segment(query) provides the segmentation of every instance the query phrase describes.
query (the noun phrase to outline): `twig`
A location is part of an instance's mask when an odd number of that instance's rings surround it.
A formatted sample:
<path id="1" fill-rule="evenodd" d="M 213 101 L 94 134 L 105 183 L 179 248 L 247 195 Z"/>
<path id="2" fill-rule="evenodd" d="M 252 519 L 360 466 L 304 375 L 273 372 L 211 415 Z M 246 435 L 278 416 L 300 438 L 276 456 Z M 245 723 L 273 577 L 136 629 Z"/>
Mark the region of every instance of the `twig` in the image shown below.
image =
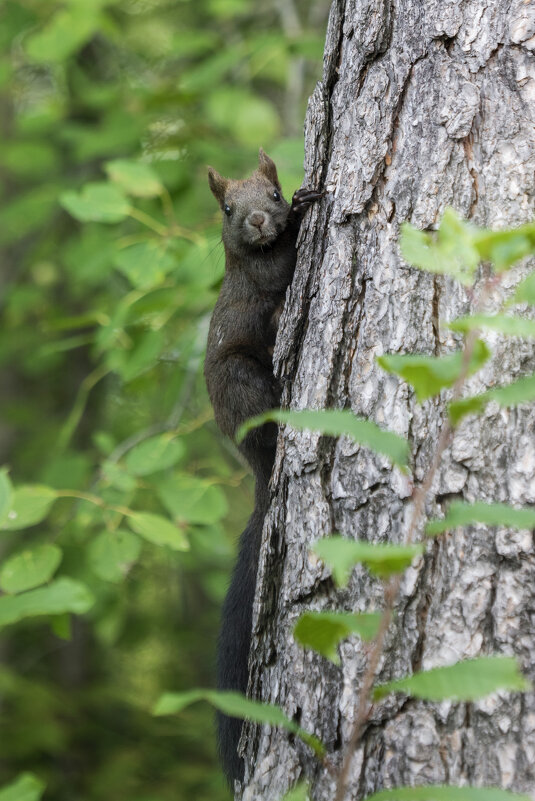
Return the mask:
<path id="1" fill-rule="evenodd" d="M 402 576 L 396 573 L 385 585 L 385 605 L 381 615 L 378 633 L 370 649 L 366 668 L 359 693 L 356 718 L 346 750 L 337 783 L 334 801 L 343 801 L 347 785 L 351 761 L 361 739 L 364 727 L 371 713 L 373 706 L 370 700 L 370 695 L 374 682 L 377 669 L 383 650 L 384 643 L 401 587 Z M 413 492 L 413 510 L 405 544 L 412 544 L 424 511 L 426 498 L 432 486 L 444 452 L 448 445 L 453 428 L 450 421 L 447 417 L 441 430 L 432 462 L 424 480 Z M 453 387 L 451 400 L 457 400 L 460 396 L 464 383 L 468 376 L 475 345 L 478 337 L 478 330 L 471 330 L 465 340 L 460 374 Z M 482 306 L 493 284 L 492 278 L 488 278 L 483 287 L 476 309 Z"/>

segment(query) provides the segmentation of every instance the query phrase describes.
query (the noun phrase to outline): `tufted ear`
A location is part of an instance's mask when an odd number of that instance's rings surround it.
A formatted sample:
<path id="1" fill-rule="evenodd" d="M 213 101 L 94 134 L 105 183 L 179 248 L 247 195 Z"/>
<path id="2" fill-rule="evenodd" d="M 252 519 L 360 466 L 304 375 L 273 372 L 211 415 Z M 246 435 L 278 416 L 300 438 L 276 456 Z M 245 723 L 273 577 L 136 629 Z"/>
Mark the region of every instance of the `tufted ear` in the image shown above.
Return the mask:
<path id="1" fill-rule="evenodd" d="M 222 177 L 214 168 L 210 167 L 208 169 L 208 178 L 210 189 L 217 200 L 221 208 L 223 208 L 224 204 L 225 193 L 229 182 L 226 178 Z"/>
<path id="2" fill-rule="evenodd" d="M 258 171 L 266 177 L 280 190 L 280 184 L 278 178 L 276 165 L 270 157 L 266 154 L 261 147 L 259 150 L 259 162 Z"/>

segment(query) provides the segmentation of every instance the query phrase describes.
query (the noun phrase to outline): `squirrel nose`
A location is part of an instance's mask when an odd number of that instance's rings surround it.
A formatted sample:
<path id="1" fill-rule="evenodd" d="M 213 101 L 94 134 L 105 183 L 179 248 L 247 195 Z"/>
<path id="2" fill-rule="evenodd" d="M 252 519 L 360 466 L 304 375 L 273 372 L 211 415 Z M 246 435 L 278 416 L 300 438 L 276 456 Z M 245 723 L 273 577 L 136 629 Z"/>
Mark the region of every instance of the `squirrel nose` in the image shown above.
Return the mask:
<path id="1" fill-rule="evenodd" d="M 248 222 L 252 225 L 256 227 L 260 230 L 265 221 L 265 215 L 261 212 L 256 211 L 251 213 L 248 218 Z"/>

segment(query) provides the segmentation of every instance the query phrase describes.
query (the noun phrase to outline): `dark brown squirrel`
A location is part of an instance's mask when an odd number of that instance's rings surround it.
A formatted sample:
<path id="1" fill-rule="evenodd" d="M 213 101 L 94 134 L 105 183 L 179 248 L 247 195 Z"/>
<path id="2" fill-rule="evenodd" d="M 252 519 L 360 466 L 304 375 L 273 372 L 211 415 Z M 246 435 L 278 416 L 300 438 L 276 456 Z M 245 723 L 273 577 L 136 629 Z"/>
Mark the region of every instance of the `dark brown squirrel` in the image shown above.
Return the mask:
<path id="1" fill-rule="evenodd" d="M 302 188 L 294 192 L 291 205 L 283 198 L 275 164 L 260 148 L 258 169 L 246 180 L 225 179 L 212 168 L 208 170 L 209 185 L 224 214 L 222 236 L 225 253 L 225 275 L 209 328 L 205 367 L 205 377 L 217 424 L 231 439 L 245 420 L 280 405 L 281 388 L 273 373 L 272 354 L 286 290 L 292 279 L 296 261 L 296 242 L 302 217 L 309 205 L 324 194 Z M 246 692 L 253 606 L 262 526 L 269 503 L 269 482 L 275 456 L 277 424 L 269 423 L 249 432 L 238 447 L 252 468 L 255 478 L 255 508 L 240 539 L 239 553 L 223 608 L 218 647 L 217 681 L 218 689 Z M 237 751 L 243 720 L 218 714 L 218 729 L 220 758 L 229 782 L 243 779 L 244 765 Z"/>

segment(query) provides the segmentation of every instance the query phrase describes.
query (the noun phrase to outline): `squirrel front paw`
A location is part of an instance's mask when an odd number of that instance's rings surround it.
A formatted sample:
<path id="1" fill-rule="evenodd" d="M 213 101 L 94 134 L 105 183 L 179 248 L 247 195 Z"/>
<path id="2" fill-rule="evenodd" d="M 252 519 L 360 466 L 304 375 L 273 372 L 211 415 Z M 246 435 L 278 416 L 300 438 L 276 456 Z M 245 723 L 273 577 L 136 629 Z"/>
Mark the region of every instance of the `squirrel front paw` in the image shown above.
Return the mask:
<path id="1" fill-rule="evenodd" d="M 292 199 L 291 209 L 294 214 L 303 215 L 311 204 L 324 196 L 325 192 L 323 191 L 319 192 L 314 190 L 310 190 L 305 188 L 301 188 L 294 193 Z"/>

